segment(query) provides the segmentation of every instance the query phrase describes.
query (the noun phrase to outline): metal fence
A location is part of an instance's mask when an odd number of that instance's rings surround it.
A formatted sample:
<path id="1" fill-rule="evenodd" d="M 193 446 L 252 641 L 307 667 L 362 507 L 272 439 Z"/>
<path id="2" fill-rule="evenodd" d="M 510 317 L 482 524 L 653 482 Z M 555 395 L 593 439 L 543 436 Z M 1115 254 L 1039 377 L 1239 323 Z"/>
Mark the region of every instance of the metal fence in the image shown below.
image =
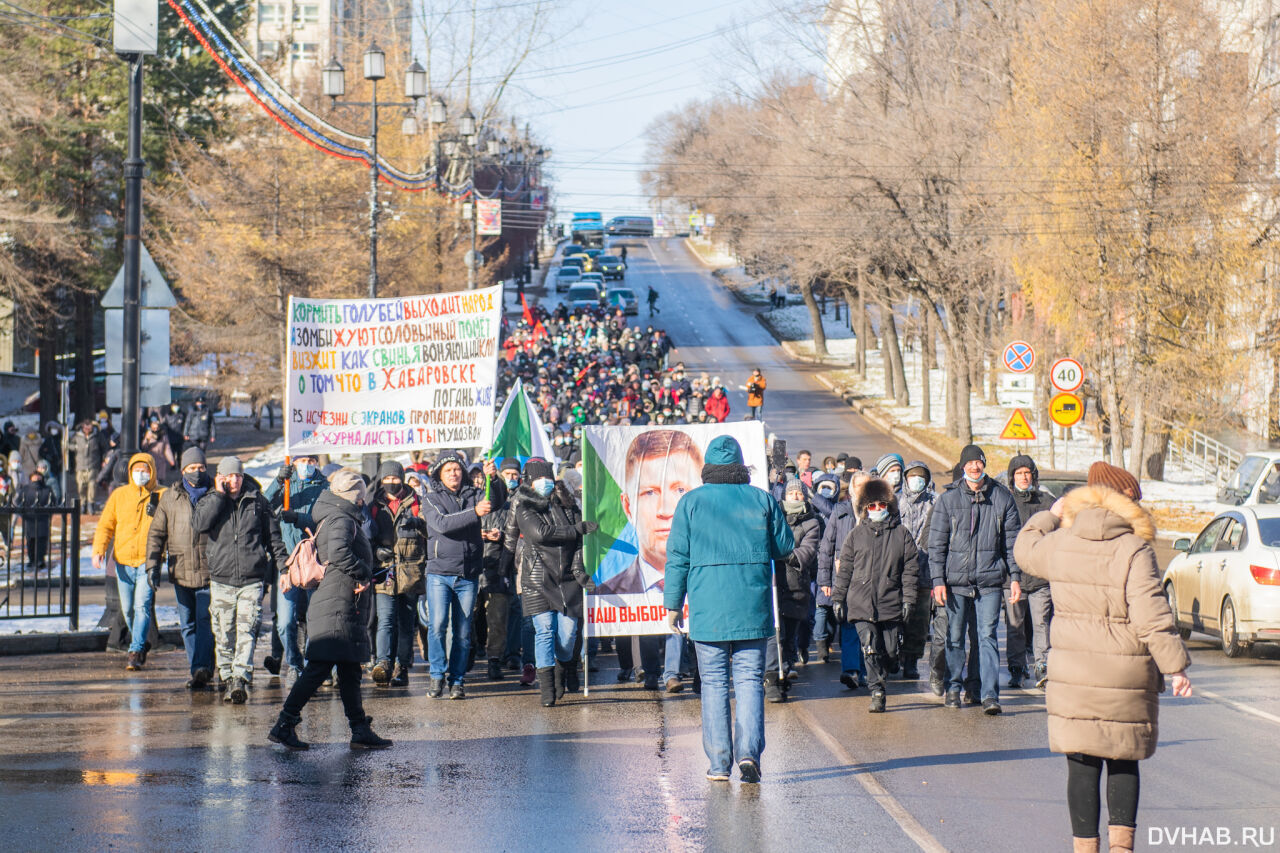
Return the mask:
<path id="1" fill-rule="evenodd" d="M 1222 484 L 1238 466 L 1243 457 L 1242 453 L 1215 439 L 1193 429 L 1174 426 L 1170 432 L 1168 449 L 1170 458 L 1184 468 L 1198 471 L 1203 474 L 1207 482 Z"/>
<path id="2" fill-rule="evenodd" d="M 0 619 L 51 618 L 66 617 L 71 631 L 79 630 L 80 559 L 80 524 L 79 501 L 75 499 L 70 505 L 33 507 L 0 506 Z"/>

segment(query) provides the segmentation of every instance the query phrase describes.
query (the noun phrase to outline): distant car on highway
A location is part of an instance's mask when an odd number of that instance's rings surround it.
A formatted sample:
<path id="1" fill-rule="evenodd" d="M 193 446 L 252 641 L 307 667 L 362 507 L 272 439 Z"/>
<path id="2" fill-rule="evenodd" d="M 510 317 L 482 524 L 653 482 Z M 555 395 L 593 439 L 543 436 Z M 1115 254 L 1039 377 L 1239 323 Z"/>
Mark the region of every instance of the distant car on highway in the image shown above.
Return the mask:
<path id="1" fill-rule="evenodd" d="M 562 259 L 561 264 L 562 268 L 571 266 L 577 268 L 580 272 L 585 270 L 585 258 L 580 255 L 575 256 Z"/>
<path id="2" fill-rule="evenodd" d="M 562 257 L 568 257 L 574 254 L 584 251 L 584 246 L 577 244 L 571 243 L 566 245 L 565 245 L 561 253 Z"/>
<path id="3" fill-rule="evenodd" d="M 1218 492 L 1217 498 L 1220 503 L 1241 506 L 1280 503 L 1280 451 L 1254 451 L 1245 456 Z"/>
<path id="4" fill-rule="evenodd" d="M 606 300 L 611 308 L 622 308 L 625 315 L 638 315 L 638 300 L 631 288 L 610 288 L 606 293 Z"/>
<path id="5" fill-rule="evenodd" d="M 654 236 L 654 223 L 652 217 L 638 216 L 622 216 L 610 219 L 605 227 L 605 232 L 611 235 L 649 237 Z"/>
<path id="6" fill-rule="evenodd" d="M 581 275 L 580 283 L 585 284 L 591 284 L 595 285 L 598 291 L 603 293 L 606 287 L 604 277 L 600 272 L 588 272 Z"/>
<path id="7" fill-rule="evenodd" d="M 596 258 L 594 266 L 597 269 L 604 275 L 606 279 L 613 279 L 622 280 L 625 275 L 625 266 L 619 257 L 612 255 L 601 255 Z"/>
<path id="8" fill-rule="evenodd" d="M 1220 637 L 1223 653 L 1232 658 L 1244 654 L 1254 642 L 1280 642 L 1280 506 L 1255 506 L 1230 509 L 1215 516 L 1195 539 L 1181 538 L 1173 543 L 1177 553 L 1163 574 L 1163 587 L 1184 639 L 1194 630 Z"/>
<path id="9" fill-rule="evenodd" d="M 582 274 L 580 267 L 573 265 L 568 266 L 561 266 L 556 273 L 555 282 L 555 288 L 557 292 L 563 292 L 569 289 L 572 285 L 577 283 L 581 280 Z"/>
<path id="10" fill-rule="evenodd" d="M 575 261 L 581 264 L 585 273 L 593 270 L 593 258 L 584 251 L 565 258 L 565 261 Z"/>
<path id="11" fill-rule="evenodd" d="M 598 308 L 600 300 L 600 291 L 595 283 L 580 283 L 571 286 L 565 299 L 566 304 L 571 308 Z"/>

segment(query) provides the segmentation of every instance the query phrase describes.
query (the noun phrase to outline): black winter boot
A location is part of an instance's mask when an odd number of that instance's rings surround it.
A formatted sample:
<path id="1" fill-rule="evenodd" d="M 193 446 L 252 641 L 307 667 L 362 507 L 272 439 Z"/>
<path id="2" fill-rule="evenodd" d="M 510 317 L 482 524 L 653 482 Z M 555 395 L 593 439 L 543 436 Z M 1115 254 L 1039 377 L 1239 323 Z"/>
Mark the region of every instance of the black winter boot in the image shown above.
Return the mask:
<path id="1" fill-rule="evenodd" d="M 489 680 L 502 680 L 504 675 L 500 660 L 496 658 L 490 658 L 488 661 L 488 669 L 487 676 Z"/>
<path id="2" fill-rule="evenodd" d="M 397 688 L 407 688 L 409 683 L 408 669 L 402 665 L 398 664 L 394 675 L 390 681 L 390 686 Z"/>
<path id="3" fill-rule="evenodd" d="M 372 718 L 367 716 L 360 722 L 351 722 L 352 735 L 350 745 L 350 749 L 386 749 L 393 745 L 392 741 L 378 736 L 371 728 Z"/>
<path id="4" fill-rule="evenodd" d="M 565 683 L 566 679 L 567 665 L 557 660 L 554 667 L 554 684 L 555 698 L 558 700 L 563 698 L 565 694 Z"/>
<path id="5" fill-rule="evenodd" d="M 579 661 L 575 660 L 565 665 L 567 667 L 565 675 L 565 689 L 566 693 L 578 693 L 581 689 Z"/>
<path id="6" fill-rule="evenodd" d="M 540 688 L 542 705 L 546 707 L 554 706 L 556 702 L 555 681 L 556 669 L 549 667 L 537 670 L 537 677 Z"/>
<path id="7" fill-rule="evenodd" d="M 764 697 L 767 702 L 774 703 L 779 703 L 784 702 L 786 698 L 782 689 L 779 676 L 777 672 L 772 670 L 764 675 Z"/>
<path id="8" fill-rule="evenodd" d="M 295 728 L 301 721 L 301 717 L 291 715 L 283 710 L 279 715 L 275 724 L 268 735 L 268 740 L 274 743 L 281 744 L 289 749 L 299 751 L 309 749 L 309 744 L 300 740 L 296 734 Z"/>

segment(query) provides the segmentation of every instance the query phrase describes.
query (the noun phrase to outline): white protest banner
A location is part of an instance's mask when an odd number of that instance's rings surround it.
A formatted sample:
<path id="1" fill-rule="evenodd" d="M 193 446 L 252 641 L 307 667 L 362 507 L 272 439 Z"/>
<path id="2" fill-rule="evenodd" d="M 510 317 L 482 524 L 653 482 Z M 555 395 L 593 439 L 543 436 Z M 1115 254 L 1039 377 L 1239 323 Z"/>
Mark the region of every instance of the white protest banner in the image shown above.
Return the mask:
<path id="1" fill-rule="evenodd" d="M 758 421 L 679 426 L 587 426 L 583 432 L 584 517 L 599 524 L 599 530 L 584 537 L 584 567 L 597 585 L 595 594 L 587 595 L 586 636 L 609 636 L 668 633 L 662 586 L 666 564 L 666 548 L 676 504 L 683 494 L 701 485 L 704 450 L 715 437 L 729 435 L 738 441 L 751 472 L 751 485 L 767 489 L 767 463 L 763 425 Z"/>
<path id="2" fill-rule="evenodd" d="M 394 452 L 445 447 L 489 446 L 492 441 L 501 295 L 501 286 L 472 291 L 384 299 L 328 300 L 290 298 L 286 382 L 286 453 Z"/>

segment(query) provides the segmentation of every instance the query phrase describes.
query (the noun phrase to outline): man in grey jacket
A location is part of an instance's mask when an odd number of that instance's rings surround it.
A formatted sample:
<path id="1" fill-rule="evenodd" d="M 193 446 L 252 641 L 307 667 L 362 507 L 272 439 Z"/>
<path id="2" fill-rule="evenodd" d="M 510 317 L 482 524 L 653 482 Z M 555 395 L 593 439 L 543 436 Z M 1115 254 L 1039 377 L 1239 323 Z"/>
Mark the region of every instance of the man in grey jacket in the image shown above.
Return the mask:
<path id="1" fill-rule="evenodd" d="M 1009 578 L 1009 600 L 1014 603 L 1021 599 L 1020 575 L 1012 557 L 1014 544 L 1022 523 L 1009 491 L 985 475 L 986 457 L 981 448 L 970 444 L 962 450 L 960 465 L 963 471 L 963 483 L 945 492 L 937 501 L 929 528 L 929 559 L 935 603 L 946 607 L 948 622 L 947 655 L 949 684 L 944 705 L 959 709 L 965 653 L 964 644 L 967 624 L 976 621 L 979 643 L 981 699 L 985 714 L 993 716 L 1002 712 L 998 699 L 999 652 L 997 630 L 1005 580 Z"/>

